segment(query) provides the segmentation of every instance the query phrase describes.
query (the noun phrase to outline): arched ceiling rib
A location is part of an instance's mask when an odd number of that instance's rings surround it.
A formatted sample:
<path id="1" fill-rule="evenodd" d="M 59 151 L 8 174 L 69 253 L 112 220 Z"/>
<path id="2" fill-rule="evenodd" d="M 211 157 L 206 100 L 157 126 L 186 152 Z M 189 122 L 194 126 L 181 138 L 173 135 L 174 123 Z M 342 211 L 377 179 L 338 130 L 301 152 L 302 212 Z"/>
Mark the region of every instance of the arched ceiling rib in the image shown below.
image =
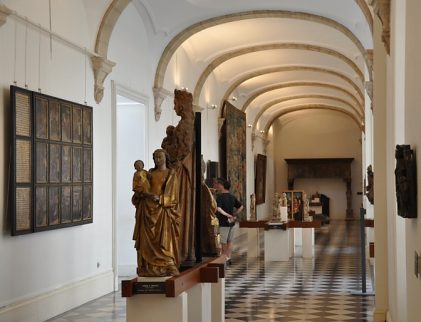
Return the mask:
<path id="1" fill-rule="evenodd" d="M 352 70 L 356 73 L 362 83 L 364 78 L 363 73 L 353 61 L 343 54 L 332 49 L 314 45 L 307 44 L 287 43 L 276 43 L 274 44 L 267 44 L 248 47 L 228 52 L 216 58 L 210 63 L 207 66 L 200 76 L 195 86 L 193 96 L 194 100 L 193 104 L 198 105 L 201 92 L 208 77 L 212 71 L 225 62 L 239 56 L 260 51 L 264 51 L 278 49 L 288 49 L 312 51 L 328 55 L 340 59 L 352 68 Z"/>
<path id="2" fill-rule="evenodd" d="M 277 105 L 281 103 L 302 99 L 309 98 L 314 100 L 321 99 L 328 99 L 339 102 L 343 104 L 356 112 L 359 117 L 359 121 L 363 117 L 362 113 L 347 101 L 337 97 L 333 96 L 325 95 L 308 94 L 306 95 L 300 95 L 285 97 L 275 100 L 271 101 L 263 106 L 261 108 L 258 112 L 254 119 L 252 123 L 252 133 L 254 133 L 257 128 L 257 124 L 261 116 L 268 110 Z M 251 122 L 248 120 L 249 124 Z"/>
<path id="3" fill-rule="evenodd" d="M 345 35 L 358 49 L 365 62 L 365 66 L 370 66 L 365 49 L 357 37 L 347 28 L 343 25 L 331 19 L 317 15 L 307 13 L 276 10 L 260 10 L 258 11 L 254 11 L 231 14 L 209 19 L 195 24 L 185 29 L 172 39 L 166 47 L 160 59 L 155 76 L 154 87 L 157 88 L 162 88 L 168 64 L 176 51 L 188 38 L 197 33 L 213 26 L 246 19 L 282 18 L 297 19 L 304 21 L 310 21 L 329 26 L 333 29 L 339 31 Z M 370 68 L 367 72 L 371 73 Z M 371 74 L 369 78 L 371 79 Z"/>
<path id="4" fill-rule="evenodd" d="M 365 82 L 372 80 L 369 56 L 358 38 L 345 26 L 332 19 L 309 13 L 277 10 L 259 10 L 255 11 L 235 13 L 209 19 L 192 25 L 176 35 L 168 44 L 161 57 L 155 75 L 154 90 L 164 90 L 175 85 L 193 88 L 193 104 L 197 106 L 220 102 L 220 106 L 232 95 L 238 97 L 235 105 L 247 113 L 247 118 L 253 121 L 253 132 L 259 122 L 270 116 L 283 115 L 289 111 L 316 109 L 336 110 L 353 119 L 362 129 L 364 124 Z M 177 69 L 178 57 L 189 60 L 192 67 L 185 71 Z M 366 18 L 369 24 L 368 12 L 360 11 L 360 24 Z M 355 0 L 354 7 L 366 8 Z M 351 29 L 367 28 L 361 25 Z M 168 65 L 172 67 L 167 74 Z"/>
<path id="5" fill-rule="evenodd" d="M 293 106 L 287 109 L 282 110 L 271 117 L 264 127 L 263 132 L 264 130 L 265 136 L 275 120 L 276 120 L 282 116 L 291 113 L 298 111 L 319 109 L 322 110 L 330 110 L 342 113 L 350 117 L 363 132 L 364 130 L 364 125 L 351 113 L 347 111 L 340 109 L 335 106 L 322 104 L 309 104 L 307 105 L 303 105 Z"/>
<path id="6" fill-rule="evenodd" d="M 246 101 L 240 110 L 246 111 L 249 105 L 259 96 L 271 91 L 283 88 L 292 87 L 303 86 L 322 87 L 332 89 L 343 93 L 347 95 L 357 106 L 361 106 L 362 102 L 359 101 L 352 93 L 345 89 L 336 85 L 327 83 L 315 82 L 290 82 L 286 83 L 276 84 L 256 90 Z"/>
<path id="7" fill-rule="evenodd" d="M 231 85 L 226 89 L 221 99 L 220 106 L 222 106 L 224 101 L 229 99 L 230 96 L 234 91 L 237 88 L 243 83 L 247 81 L 256 77 L 268 74 L 283 72 L 294 71 L 309 71 L 323 73 L 333 75 L 344 80 L 346 82 L 357 92 L 359 97 L 363 100 L 363 94 L 361 90 L 355 82 L 345 75 L 336 71 L 325 68 L 316 67 L 312 66 L 297 66 L 285 66 L 273 67 L 250 72 L 244 75 L 233 81 Z"/>

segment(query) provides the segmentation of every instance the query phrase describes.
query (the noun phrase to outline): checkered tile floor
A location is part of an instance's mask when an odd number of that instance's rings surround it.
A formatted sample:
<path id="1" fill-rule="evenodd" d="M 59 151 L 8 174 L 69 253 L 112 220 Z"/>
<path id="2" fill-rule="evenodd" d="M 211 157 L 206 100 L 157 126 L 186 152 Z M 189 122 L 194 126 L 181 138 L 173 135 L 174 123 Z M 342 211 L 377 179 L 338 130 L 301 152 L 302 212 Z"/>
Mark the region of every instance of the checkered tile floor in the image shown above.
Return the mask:
<path id="1" fill-rule="evenodd" d="M 331 222 L 328 229 L 322 228 L 316 234 L 316 254 L 315 259 L 303 259 L 299 257 L 295 257 L 286 262 L 264 262 L 263 255 L 256 259 L 247 259 L 247 254 L 244 248 L 245 241 L 237 240 L 237 250 L 233 257 L 233 265 L 228 267 L 226 283 L 226 322 L 249 321 L 263 321 L 267 322 L 276 321 L 290 322 L 301 321 L 323 322 L 336 321 L 372 321 L 372 313 L 374 306 L 374 296 L 364 297 L 350 294 L 361 289 L 359 262 L 358 239 L 358 227 L 356 223 L 346 222 Z M 121 298 L 120 293 L 112 293 L 48 321 L 53 322 L 116 322 L 125 321 L 125 300 Z M 371 291 L 371 285 L 369 276 L 367 276 L 367 291 Z"/>

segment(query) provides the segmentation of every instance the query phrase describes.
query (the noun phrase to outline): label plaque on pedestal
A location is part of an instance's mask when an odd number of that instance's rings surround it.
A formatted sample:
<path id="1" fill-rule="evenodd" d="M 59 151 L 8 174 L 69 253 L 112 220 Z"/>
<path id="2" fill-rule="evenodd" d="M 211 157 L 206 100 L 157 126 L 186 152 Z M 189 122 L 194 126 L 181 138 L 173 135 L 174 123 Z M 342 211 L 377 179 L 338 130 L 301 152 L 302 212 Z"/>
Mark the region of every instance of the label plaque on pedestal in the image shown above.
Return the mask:
<path id="1" fill-rule="evenodd" d="M 164 294 L 166 293 L 165 282 L 158 282 L 149 281 L 145 282 L 137 282 L 133 283 L 133 294 Z"/>

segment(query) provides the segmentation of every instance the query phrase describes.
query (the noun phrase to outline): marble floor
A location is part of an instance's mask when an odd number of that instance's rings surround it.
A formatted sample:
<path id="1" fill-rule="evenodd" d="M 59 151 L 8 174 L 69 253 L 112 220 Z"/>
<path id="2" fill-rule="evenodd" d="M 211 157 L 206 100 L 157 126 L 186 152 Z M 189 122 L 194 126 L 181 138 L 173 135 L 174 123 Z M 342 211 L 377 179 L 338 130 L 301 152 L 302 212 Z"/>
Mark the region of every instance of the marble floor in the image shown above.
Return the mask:
<path id="1" fill-rule="evenodd" d="M 359 263 L 359 238 L 357 222 L 332 221 L 329 225 L 316 231 L 316 254 L 314 259 L 304 259 L 300 257 L 293 257 L 287 262 L 264 262 L 263 253 L 258 259 L 248 259 L 244 239 L 237 239 L 232 265 L 227 267 L 226 290 L 226 322 L 247 321 L 281 321 L 285 322 L 306 321 L 320 322 L 333 321 L 372 321 L 372 313 L 374 306 L 374 296 L 361 296 L 351 294 L 361 289 L 361 281 Z M 118 292 L 110 294 L 49 320 L 51 322 L 92 322 L 125 321 L 125 301 Z M 367 273 L 367 292 L 372 292 L 370 274 Z"/>

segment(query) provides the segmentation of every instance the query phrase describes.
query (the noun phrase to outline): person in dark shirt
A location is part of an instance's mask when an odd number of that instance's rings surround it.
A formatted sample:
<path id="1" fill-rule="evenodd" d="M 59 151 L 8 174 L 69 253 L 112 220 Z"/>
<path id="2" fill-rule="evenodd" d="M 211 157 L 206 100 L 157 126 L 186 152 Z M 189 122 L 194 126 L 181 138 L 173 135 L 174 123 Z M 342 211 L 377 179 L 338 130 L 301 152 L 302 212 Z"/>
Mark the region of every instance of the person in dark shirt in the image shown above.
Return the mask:
<path id="1" fill-rule="evenodd" d="M 222 253 L 226 255 L 227 260 L 228 264 L 231 264 L 232 243 L 233 233 L 236 218 L 237 214 L 243 210 L 243 206 L 239 200 L 229 192 L 230 186 L 230 182 L 222 178 L 218 178 L 215 183 L 215 188 L 218 192 L 216 197 L 217 207 L 216 214 L 219 221 L 220 237 L 221 244 L 222 248 Z"/>

